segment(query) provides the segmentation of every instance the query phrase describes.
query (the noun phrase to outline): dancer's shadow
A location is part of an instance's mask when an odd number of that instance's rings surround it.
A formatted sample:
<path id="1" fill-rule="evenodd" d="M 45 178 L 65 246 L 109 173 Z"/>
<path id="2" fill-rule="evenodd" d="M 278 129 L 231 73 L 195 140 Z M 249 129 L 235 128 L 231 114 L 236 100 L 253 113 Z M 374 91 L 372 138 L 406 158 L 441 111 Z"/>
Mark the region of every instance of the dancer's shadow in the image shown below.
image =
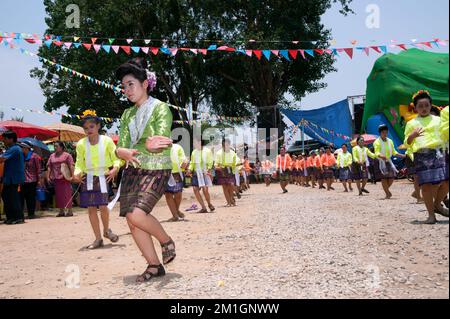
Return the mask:
<path id="1" fill-rule="evenodd" d="M 90 249 L 86 248 L 89 246 L 85 246 L 79 249 L 80 252 L 84 252 L 88 251 L 99 250 L 115 248 L 123 248 L 127 246 L 124 244 L 116 244 L 108 243 L 110 244 L 106 244 L 101 247 L 94 249 Z"/>
<path id="2" fill-rule="evenodd" d="M 411 221 L 410 224 L 415 225 L 428 225 L 423 222 L 425 221 L 413 220 L 415 221 Z M 438 220 L 436 223 L 436 224 L 441 225 L 447 225 L 449 224 L 449 220 Z"/>
<path id="3" fill-rule="evenodd" d="M 141 286 L 145 287 L 145 285 L 153 284 L 152 285 L 152 287 L 156 288 L 159 292 L 161 290 L 168 284 L 172 281 L 177 280 L 183 277 L 181 274 L 170 272 L 171 273 L 166 273 L 166 275 L 161 277 L 155 277 L 150 280 L 150 281 L 142 283 L 137 283 L 136 280 L 137 275 L 131 275 L 123 277 L 123 282 L 125 286 Z"/>

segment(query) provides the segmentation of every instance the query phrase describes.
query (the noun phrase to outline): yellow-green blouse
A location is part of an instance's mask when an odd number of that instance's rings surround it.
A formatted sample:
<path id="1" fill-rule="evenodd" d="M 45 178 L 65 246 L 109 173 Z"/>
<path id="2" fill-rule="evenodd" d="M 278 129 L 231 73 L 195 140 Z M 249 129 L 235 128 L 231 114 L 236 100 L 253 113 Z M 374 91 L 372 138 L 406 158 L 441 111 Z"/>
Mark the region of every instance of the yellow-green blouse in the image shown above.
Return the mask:
<path id="1" fill-rule="evenodd" d="M 432 115 L 426 117 L 422 117 L 418 116 L 407 123 L 405 130 L 405 137 L 404 144 L 411 148 L 411 151 L 414 153 L 422 149 L 434 149 L 442 147 L 443 145 L 440 132 L 440 127 L 441 121 L 439 117 Z M 423 136 L 414 139 L 411 144 L 407 143 L 409 135 L 417 128 L 422 128 L 424 133 Z"/>
<path id="2" fill-rule="evenodd" d="M 121 162 L 115 155 L 116 146 L 111 138 L 107 136 L 103 136 L 105 147 L 105 172 L 98 172 L 99 162 L 99 150 L 98 143 L 95 145 L 90 145 L 90 154 L 95 176 L 103 175 L 109 171 L 108 167 L 115 167 L 120 168 Z M 76 161 L 75 166 L 74 175 L 77 175 L 81 173 L 87 173 L 86 162 L 86 141 L 87 137 L 86 137 L 78 141 L 76 148 Z"/>
<path id="3" fill-rule="evenodd" d="M 203 148 L 202 150 L 194 149 L 191 155 L 191 160 L 189 165 L 189 169 L 190 171 L 203 170 L 206 164 L 206 168 L 207 170 L 211 170 L 213 166 L 213 156 L 212 151 L 208 148 Z M 205 158 L 206 163 L 202 162 Z"/>

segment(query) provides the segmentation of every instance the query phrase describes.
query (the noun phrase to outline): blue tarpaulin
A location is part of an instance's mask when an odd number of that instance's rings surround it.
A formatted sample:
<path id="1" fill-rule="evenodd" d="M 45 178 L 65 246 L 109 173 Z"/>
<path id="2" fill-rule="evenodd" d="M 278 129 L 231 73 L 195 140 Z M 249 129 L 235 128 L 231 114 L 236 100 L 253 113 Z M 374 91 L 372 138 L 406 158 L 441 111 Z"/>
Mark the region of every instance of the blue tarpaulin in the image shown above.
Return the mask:
<path id="1" fill-rule="evenodd" d="M 317 109 L 304 111 L 282 109 L 281 113 L 286 116 L 296 125 L 303 119 L 315 124 L 322 128 L 347 136 L 352 137 L 352 121 L 348 103 L 348 99 L 345 99 L 329 106 Z M 339 148 L 344 143 L 350 143 L 343 138 L 339 137 L 334 134 L 330 134 L 320 129 L 314 127 L 310 128 L 305 126 L 305 134 L 313 138 L 322 142 L 325 140 L 332 143 Z M 319 134 L 321 138 L 317 138 Z"/>

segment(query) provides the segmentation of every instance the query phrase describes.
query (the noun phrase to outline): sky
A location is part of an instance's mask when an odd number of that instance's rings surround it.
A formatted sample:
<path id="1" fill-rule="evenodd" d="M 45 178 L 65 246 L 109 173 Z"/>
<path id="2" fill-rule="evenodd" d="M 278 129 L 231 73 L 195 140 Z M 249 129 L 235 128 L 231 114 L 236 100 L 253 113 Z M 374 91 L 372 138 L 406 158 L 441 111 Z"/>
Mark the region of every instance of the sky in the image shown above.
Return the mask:
<path id="1" fill-rule="evenodd" d="M 321 18 L 325 27 L 332 30 L 332 36 L 336 41 L 335 47 L 351 47 L 351 40 L 358 40 L 357 46 L 390 44 L 392 39 L 402 43 L 410 43 L 412 38 L 421 41 L 431 40 L 435 38 L 449 39 L 449 0 L 422 1 L 416 0 L 354 0 L 351 6 L 355 13 L 348 16 L 341 15 L 338 11 L 339 7 L 336 5 Z M 17 114 L 9 108 L 14 107 L 25 109 L 42 110 L 45 99 L 39 86 L 38 80 L 30 77 L 29 73 L 31 69 L 40 65 L 36 58 L 21 54 L 18 50 L 12 50 L 2 45 L 0 47 L 0 111 L 5 112 L 5 121 L 14 116 L 23 116 L 26 122 L 43 125 L 59 122 L 60 116 L 43 115 L 27 112 Z M 300 105 L 304 109 L 313 109 L 323 107 L 343 99 L 348 96 L 365 94 L 366 84 L 366 79 L 379 55 L 375 51 L 371 51 L 369 57 L 357 51 L 351 61 L 344 52 L 334 65 L 338 71 L 328 75 L 322 80 L 327 84 L 326 88 L 307 96 L 301 101 L 293 101 L 295 105 Z M 18 32 L 42 34 L 46 31 L 45 16 L 45 9 L 42 1 L 34 0 L 1 0 L 2 12 L 0 19 L 0 32 Z M 369 28 L 365 25 L 368 14 L 365 9 L 371 5 L 379 6 L 380 20 L 379 28 Z M 448 46 L 432 51 L 448 53 Z M 36 51 L 36 45 L 23 45 L 27 49 Z M 60 112 L 64 113 L 65 109 L 61 109 Z"/>

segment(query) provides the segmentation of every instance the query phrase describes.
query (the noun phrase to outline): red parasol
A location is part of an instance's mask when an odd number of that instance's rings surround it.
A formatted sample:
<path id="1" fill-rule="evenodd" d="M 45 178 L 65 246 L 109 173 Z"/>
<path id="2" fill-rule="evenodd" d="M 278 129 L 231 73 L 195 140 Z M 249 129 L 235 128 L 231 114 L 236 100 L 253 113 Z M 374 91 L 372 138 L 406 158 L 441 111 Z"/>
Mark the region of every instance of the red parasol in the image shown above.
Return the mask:
<path id="1" fill-rule="evenodd" d="M 373 144 L 373 142 L 379 137 L 374 135 L 368 134 L 362 134 L 361 136 L 363 137 L 364 141 L 364 145 L 368 145 Z M 356 138 L 360 135 L 355 135 L 353 140 L 351 142 L 352 147 L 356 146 L 357 144 Z"/>
<path id="2" fill-rule="evenodd" d="M 17 121 L 4 121 L 0 123 L 0 128 L 7 130 L 11 130 L 16 133 L 18 138 L 31 137 L 40 140 L 46 140 L 50 138 L 57 137 L 58 133 L 55 131 L 31 124 Z"/>

